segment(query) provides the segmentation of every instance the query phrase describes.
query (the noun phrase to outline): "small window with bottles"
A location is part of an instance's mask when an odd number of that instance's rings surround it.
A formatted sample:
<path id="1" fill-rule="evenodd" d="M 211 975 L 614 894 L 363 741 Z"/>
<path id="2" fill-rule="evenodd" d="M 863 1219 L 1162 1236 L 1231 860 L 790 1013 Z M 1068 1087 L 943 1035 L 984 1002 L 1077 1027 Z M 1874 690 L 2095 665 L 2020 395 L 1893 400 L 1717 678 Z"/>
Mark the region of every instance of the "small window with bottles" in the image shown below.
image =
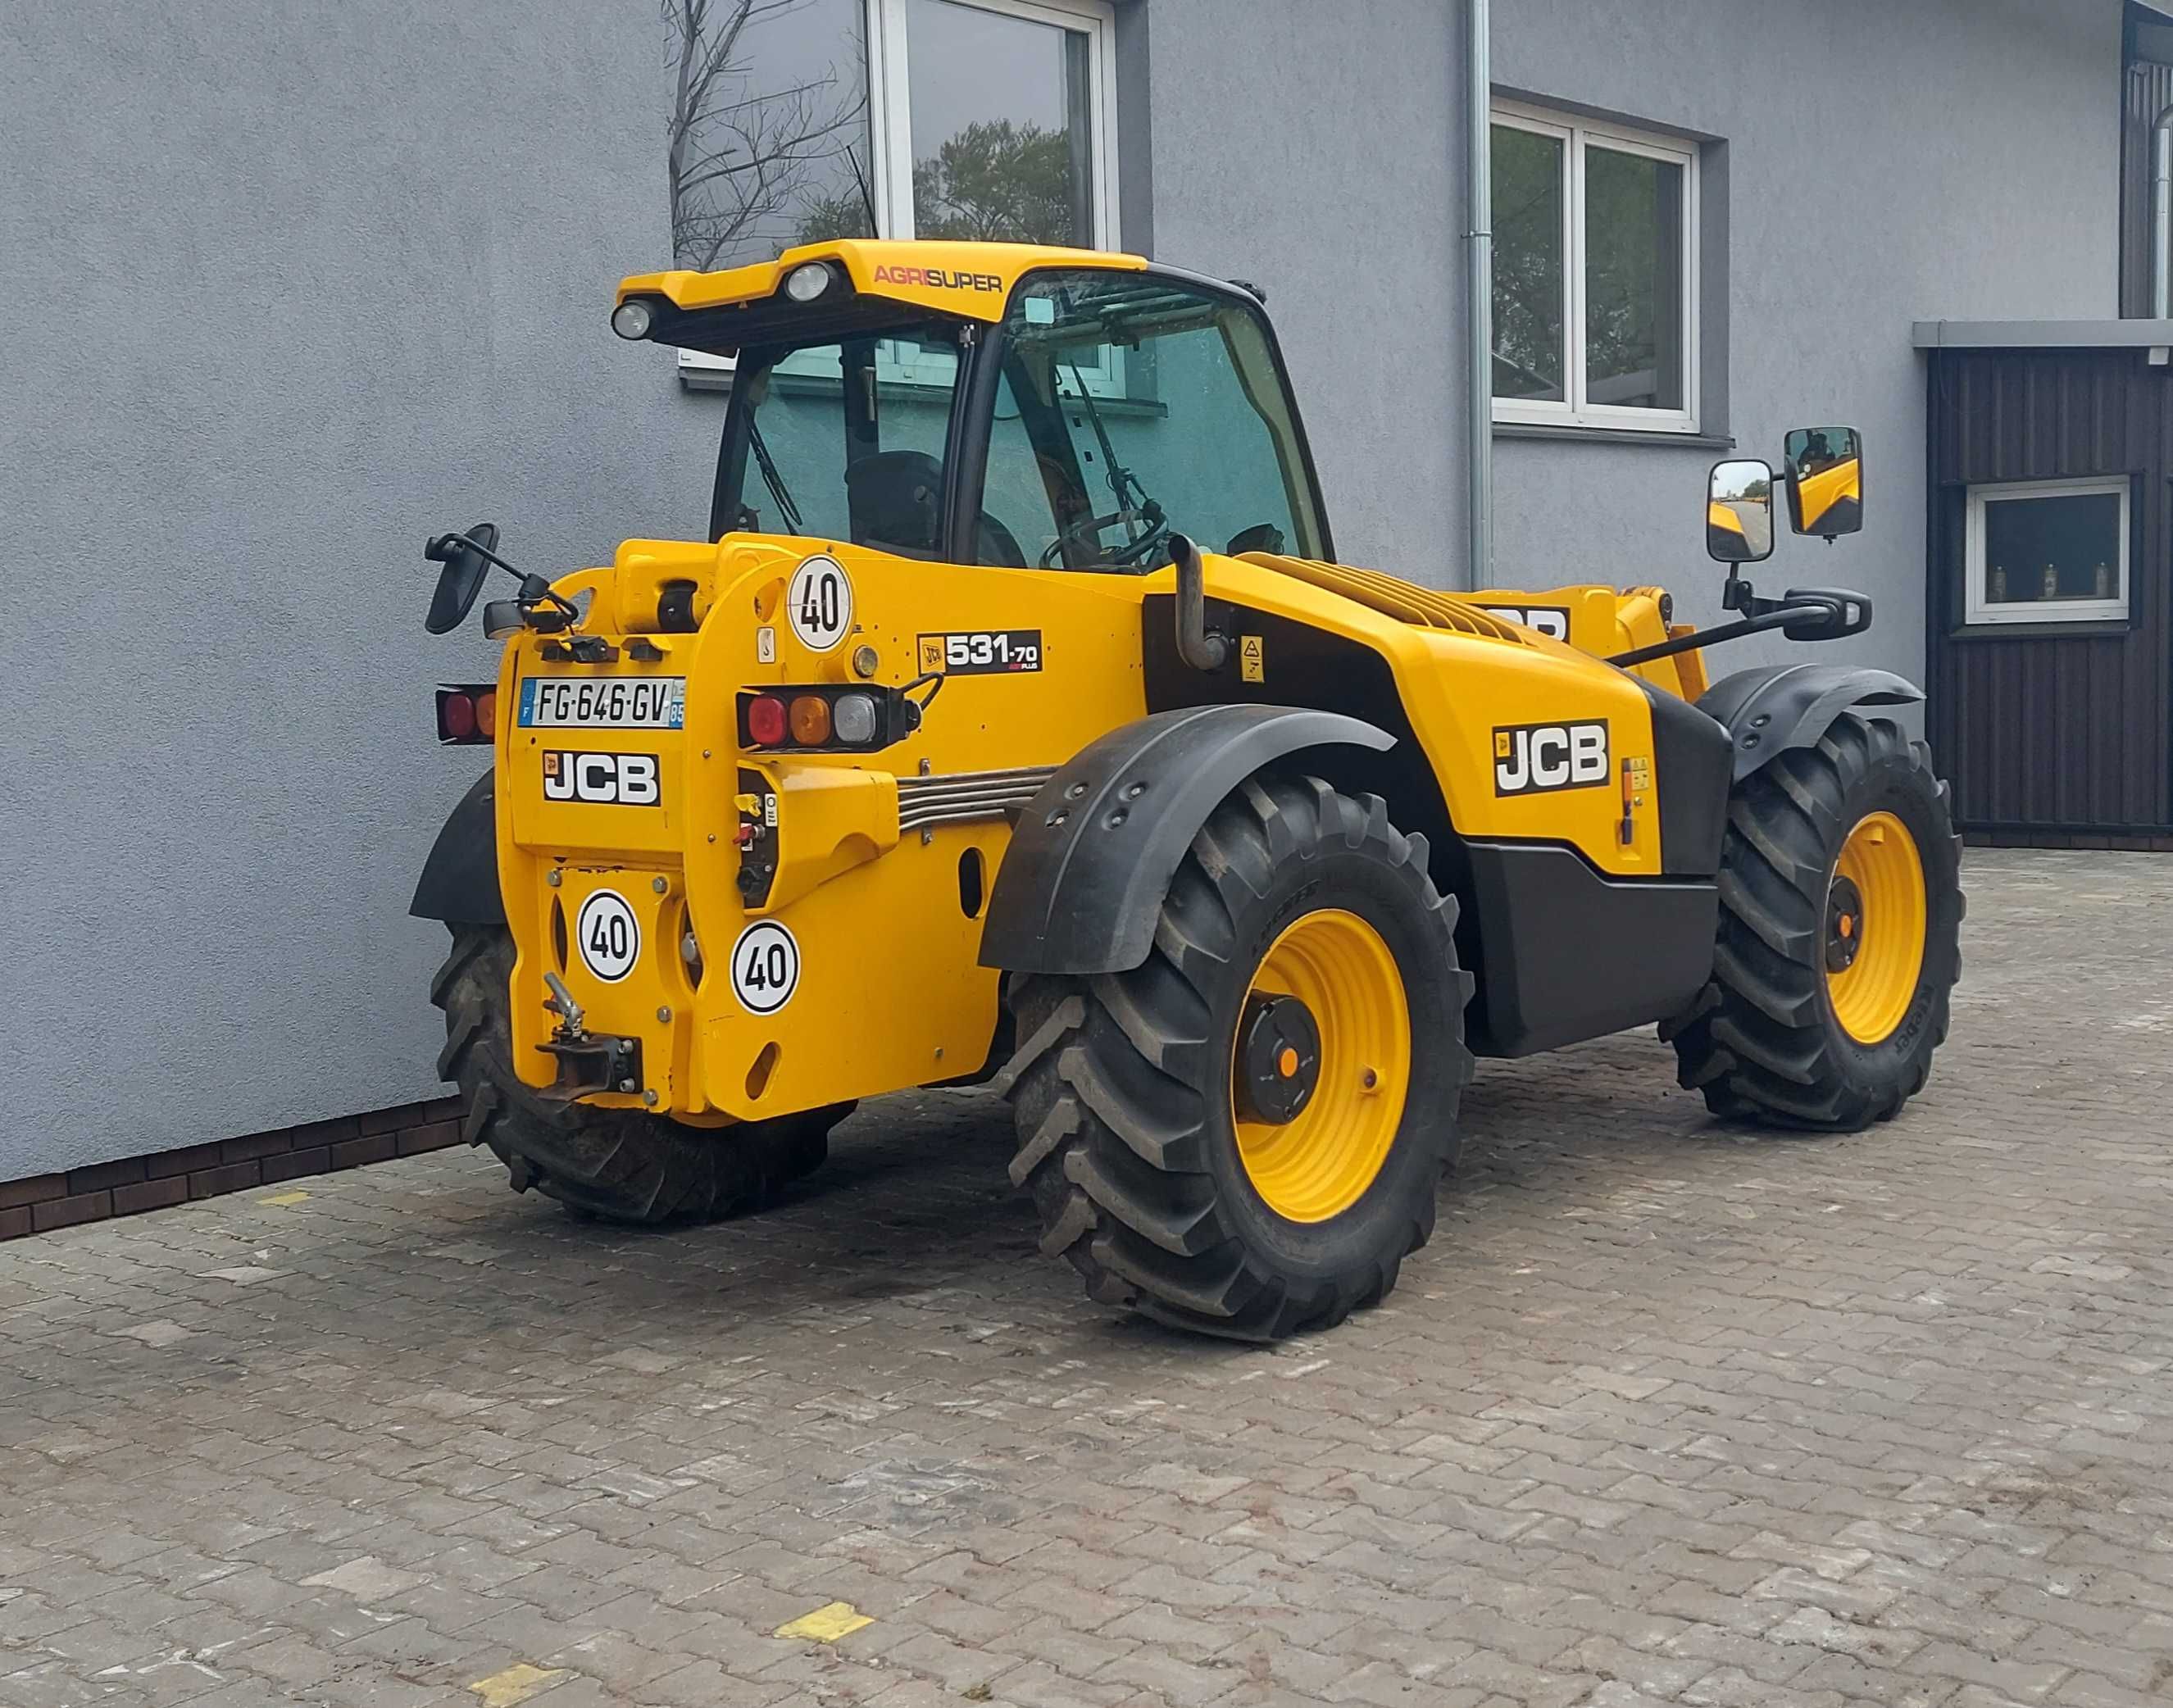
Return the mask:
<path id="1" fill-rule="evenodd" d="M 1965 622 L 1969 626 L 2125 622 L 2130 615 L 2129 581 L 2131 481 L 2116 477 L 1973 487 L 1967 494 Z"/>

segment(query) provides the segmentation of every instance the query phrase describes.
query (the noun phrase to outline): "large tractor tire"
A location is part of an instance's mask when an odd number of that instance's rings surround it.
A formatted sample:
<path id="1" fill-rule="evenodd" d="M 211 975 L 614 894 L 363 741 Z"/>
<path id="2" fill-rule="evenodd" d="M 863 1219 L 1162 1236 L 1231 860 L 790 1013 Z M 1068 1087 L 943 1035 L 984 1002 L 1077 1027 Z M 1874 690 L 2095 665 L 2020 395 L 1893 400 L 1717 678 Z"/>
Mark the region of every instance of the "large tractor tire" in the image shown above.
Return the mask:
<path id="1" fill-rule="evenodd" d="M 1721 918 L 1713 978 L 1690 1013 L 1662 1028 L 1678 1051 L 1682 1086 L 1701 1092 L 1713 1114 L 1806 1129 L 1851 1132 L 1892 1118 L 1927 1082 L 1933 1053 L 1948 1034 L 1950 991 L 1960 974 L 1959 929 L 1965 910 L 1948 786 L 1933 773 L 1928 749 L 1889 720 L 1843 714 L 1814 746 L 1787 752 L 1738 785 L 1731 804 L 1720 873 Z"/>
<path id="2" fill-rule="evenodd" d="M 547 1098 L 520 1080 L 512 1065 L 508 1010 L 515 951 L 504 927 L 454 926 L 451 953 L 433 983 L 432 1000 L 445 1012 L 448 1039 L 438 1063 L 441 1077 L 456 1081 L 466 1108 L 463 1134 L 470 1144 L 485 1144 L 505 1163 L 515 1190 L 537 1189 L 580 1215 L 634 1226 L 708 1220 L 759 1208 L 827 1160 L 828 1133 L 854 1107 L 848 1102 L 766 1122 L 713 1129 L 691 1128 L 642 1112 L 586 1106 Z"/>
<path id="3" fill-rule="evenodd" d="M 1221 805 L 1194 841 L 1163 902 L 1149 959 L 1134 971 L 1088 978 L 1028 976 L 1011 990 L 1022 1048 L 1006 1072 L 1021 1146 L 1010 1172 L 1038 1206 L 1045 1252 L 1070 1260 L 1097 1301 L 1135 1308 L 1169 1325 L 1234 1339 L 1270 1340 L 1335 1324 L 1392 1290 L 1402 1259 L 1431 1236 L 1439 1180 L 1458 1148 L 1457 1101 L 1471 1073 L 1462 1020 L 1472 980 L 1458 968 L 1453 936 L 1457 909 L 1430 882 L 1426 839 L 1399 832 L 1378 796 L 1351 800 L 1313 778 L 1252 779 Z"/>

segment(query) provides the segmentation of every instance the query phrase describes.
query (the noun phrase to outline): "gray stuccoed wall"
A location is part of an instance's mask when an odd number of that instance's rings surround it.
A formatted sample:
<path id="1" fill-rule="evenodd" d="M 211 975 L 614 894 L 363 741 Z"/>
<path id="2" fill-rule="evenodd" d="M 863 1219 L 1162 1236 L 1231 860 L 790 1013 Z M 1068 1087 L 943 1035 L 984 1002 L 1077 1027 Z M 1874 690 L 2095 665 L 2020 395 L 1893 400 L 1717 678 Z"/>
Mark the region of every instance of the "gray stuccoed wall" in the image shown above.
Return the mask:
<path id="1" fill-rule="evenodd" d="M 1464 294 L 1461 0 L 1376 0 L 1326 5 L 1310 0 L 1149 0 L 1154 256 L 1164 261 L 1263 284 L 1299 397 L 1340 556 L 1439 586 L 1456 584 L 1464 557 L 1464 447 L 1459 339 Z"/>
<path id="2" fill-rule="evenodd" d="M 562 7 L 148 0 L 135 8 L 11 7 L 0 19 L 0 552 L 16 612 L 0 631 L 8 768 L 0 817 L 14 919 L 0 1014 L 28 1083 L 0 1132 L 0 1179 L 395 1103 L 433 1092 L 437 1017 L 422 999 L 443 935 L 404 910 L 429 838 L 481 761 L 432 741 L 430 688 L 493 667 L 480 637 L 424 638 L 424 534 L 490 517 L 518 561 L 553 570 L 603 559 L 623 536 L 699 534 L 720 399 L 678 396 L 669 353 L 621 346 L 604 325 L 612 283 L 666 256 L 661 30 L 651 0 Z M 1879 597 L 1880 628 L 1850 650 L 1915 674 L 1922 665 L 1923 379 L 1908 337 L 1914 320 L 2113 312 L 2120 20 L 2117 0 L 1518 1 L 1496 8 L 1495 73 L 1502 88 L 1721 140 L 1709 190 L 1725 183 L 1729 429 L 1766 455 L 1792 419 L 1853 420 L 1871 444 L 1870 532 L 1831 551 L 1788 541 L 1765 580 L 1852 582 Z M 1167 261 L 1264 283 L 1300 391 L 1343 556 L 1444 586 L 1464 583 L 1460 0 L 1121 0 L 1120 100 L 1126 234 Z M 1663 579 L 1707 619 L 1719 576 L 1698 555 L 1703 450 L 1499 444 L 1499 579 L 1516 584 Z M 1798 162 L 1837 136 L 1852 151 L 1841 169 L 1812 176 Z"/>
<path id="3" fill-rule="evenodd" d="M 0 16 L 0 579 L 13 607 L 0 632 L 8 761 L 0 814 L 12 911 L 0 1029 L 14 1044 L 17 1094 L 0 1130 L 0 1179 L 434 1096 L 437 1016 L 423 998 L 445 934 L 404 911 L 430 837 L 482 760 L 434 745 L 432 687 L 495 668 L 481 636 L 425 637 L 425 533 L 493 518 L 515 560 L 553 570 L 607 558 L 622 535 L 700 532 L 707 512 L 706 413 L 677 402 L 669 352 L 623 346 L 605 323 L 617 277 L 667 256 L 661 31 L 653 0 L 540 7 L 509 0 L 296 6 L 277 0 L 149 0 L 130 7 L 10 6 Z"/>
<path id="4" fill-rule="evenodd" d="M 1937 317 L 2107 316 L 2116 313 L 2122 8 L 2111 0 L 1670 0 L 1597 9 L 1586 0 L 1517 0 L 1494 8 L 1496 88 L 1725 141 L 1728 420 L 1743 454 L 1777 461 L 1787 426 L 1836 420 L 1861 428 L 1868 449 L 1866 532 L 1831 547 L 1785 534 L 1759 585 L 1843 585 L 1873 594 L 1878 617 L 1871 634 L 1794 656 L 1864 659 L 1921 680 L 1924 670 L 1925 373 L 1910 342 L 1912 321 Z M 1703 556 L 1702 497 L 1711 450 L 1503 441 L 1496 446 L 1497 582 L 1538 586 L 1581 579 L 1673 586 L 1691 620 L 1712 621 L 1723 572 Z M 1712 655 L 1715 674 L 1787 651 L 1785 642 L 1757 640 Z M 1838 167 L 1808 164 L 1838 151 Z"/>
<path id="5" fill-rule="evenodd" d="M 1777 460 L 1788 424 L 1837 419 L 1862 428 L 1872 457 L 1867 533 L 1831 548 L 1786 537 L 1760 585 L 1852 584 L 1878 600 L 1875 631 L 1814 655 L 1869 660 L 1920 677 L 1923 671 L 1924 371 L 1909 342 L 1912 321 L 1928 317 L 2106 315 L 2115 312 L 2121 40 L 2119 0 L 1503 0 L 1494 7 L 1493 70 L 1496 91 L 1706 138 L 1720 295 L 1709 302 L 1727 357 L 1726 425 L 1746 453 Z M 1462 1 L 1150 0 L 1155 252 L 1162 259 L 1264 282 L 1297 381 L 1342 555 L 1437 585 L 1464 586 Z M 1497 440 L 1496 585 L 1542 587 L 1581 580 L 1673 586 L 1688 617 L 1712 621 L 1722 573 L 1702 555 L 1702 488 L 1712 449 Z M 1755 640 L 1713 656 L 1717 673 L 1782 652 Z M 1801 163 L 1839 142 L 1840 166 L 1810 173 Z"/>

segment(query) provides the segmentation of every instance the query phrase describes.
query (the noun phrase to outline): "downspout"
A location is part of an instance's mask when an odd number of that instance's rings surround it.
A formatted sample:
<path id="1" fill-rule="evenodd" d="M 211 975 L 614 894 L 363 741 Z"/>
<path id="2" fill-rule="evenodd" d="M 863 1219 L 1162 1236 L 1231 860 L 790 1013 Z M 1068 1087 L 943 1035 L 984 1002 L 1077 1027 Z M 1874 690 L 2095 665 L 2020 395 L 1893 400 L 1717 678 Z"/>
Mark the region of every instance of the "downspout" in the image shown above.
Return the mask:
<path id="1" fill-rule="evenodd" d="M 2160 112 L 2151 129 L 2153 148 L 2151 250 L 2152 267 L 2152 316 L 2162 320 L 2173 314 L 2173 105 Z"/>
<path id="2" fill-rule="evenodd" d="M 1466 100 L 1469 119 L 1467 207 L 1468 319 L 1468 585 L 1474 591 L 1494 585 L 1491 438 L 1492 251 L 1491 191 L 1491 0 L 1467 0 L 1468 24 Z M 2173 168 L 2173 142 L 2160 132 L 2160 157 L 2169 171 L 2160 181 L 2160 204 L 2166 207 Z"/>

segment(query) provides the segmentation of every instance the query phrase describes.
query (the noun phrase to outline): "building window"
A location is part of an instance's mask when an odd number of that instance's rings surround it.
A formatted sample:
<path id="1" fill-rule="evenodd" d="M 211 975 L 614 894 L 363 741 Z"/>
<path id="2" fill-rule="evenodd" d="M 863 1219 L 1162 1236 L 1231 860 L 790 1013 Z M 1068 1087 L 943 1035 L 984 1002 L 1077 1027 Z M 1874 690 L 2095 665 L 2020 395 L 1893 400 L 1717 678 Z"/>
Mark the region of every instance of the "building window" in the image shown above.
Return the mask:
<path id="1" fill-rule="evenodd" d="M 1097 248 L 1116 246 L 1113 19 L 1101 0 L 868 0 L 883 234 L 925 240 L 996 240 Z"/>
<path id="2" fill-rule="evenodd" d="M 1682 432 L 1697 430 L 1697 154 L 1690 144 L 1513 105 L 1497 105 L 1493 113 L 1493 396 L 1496 422 Z"/>
<path id="3" fill-rule="evenodd" d="M 1972 624 L 2125 621 L 2128 616 L 2131 482 L 2119 477 L 1971 488 L 1966 514 L 1965 622 Z"/>
<path id="4" fill-rule="evenodd" d="M 896 238 L 997 240 L 1106 248 L 1115 245 L 1113 16 L 1104 0 L 665 0 L 671 95 L 669 156 L 673 246 L 677 266 L 709 272 L 767 259 L 794 244 L 874 234 Z"/>
<path id="5" fill-rule="evenodd" d="M 665 0 L 671 103 L 668 148 L 675 265 L 710 272 L 766 260 L 795 245 L 844 237 L 1011 240 L 1105 249 L 1116 246 L 1113 17 L 1107 0 Z M 731 369 L 728 359 L 682 351 L 682 369 Z"/>

